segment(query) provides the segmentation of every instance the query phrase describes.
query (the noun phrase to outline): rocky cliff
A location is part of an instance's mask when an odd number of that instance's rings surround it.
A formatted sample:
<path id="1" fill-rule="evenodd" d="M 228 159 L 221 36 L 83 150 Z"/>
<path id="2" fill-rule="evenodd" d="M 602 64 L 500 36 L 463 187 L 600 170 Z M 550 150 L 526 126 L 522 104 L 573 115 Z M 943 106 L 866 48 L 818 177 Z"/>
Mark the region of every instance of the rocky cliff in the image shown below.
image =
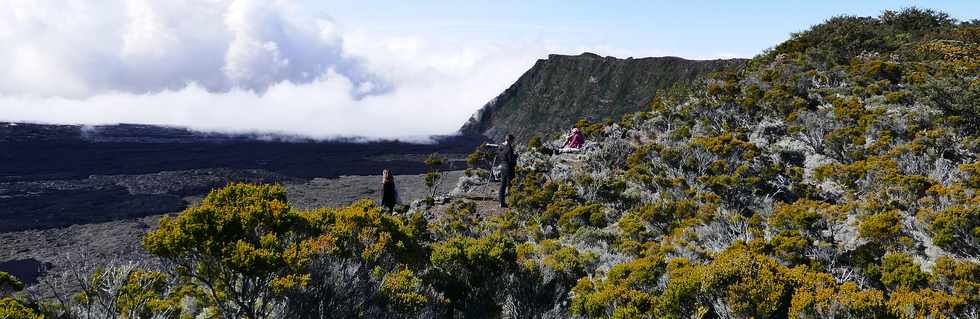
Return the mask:
<path id="1" fill-rule="evenodd" d="M 740 59 L 718 60 L 688 60 L 676 57 L 627 58 L 603 57 L 588 52 L 577 56 L 551 55 L 546 59 L 539 60 L 510 87 L 478 111 L 460 130 L 465 135 L 483 135 L 497 140 L 507 133 L 513 134 L 519 139 L 525 139 L 537 133 L 548 132 L 568 127 L 584 117 L 595 121 L 619 117 L 625 114 L 647 109 L 657 90 L 669 88 L 675 83 L 687 83 L 704 74 L 745 61 Z"/>

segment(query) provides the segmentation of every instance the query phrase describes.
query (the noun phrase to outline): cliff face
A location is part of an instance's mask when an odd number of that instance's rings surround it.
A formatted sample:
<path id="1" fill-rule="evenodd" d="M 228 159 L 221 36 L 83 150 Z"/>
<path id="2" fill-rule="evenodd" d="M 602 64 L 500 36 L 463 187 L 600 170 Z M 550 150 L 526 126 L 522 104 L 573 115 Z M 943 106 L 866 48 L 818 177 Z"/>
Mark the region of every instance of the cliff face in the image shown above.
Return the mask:
<path id="1" fill-rule="evenodd" d="M 657 90 L 668 88 L 676 82 L 690 82 L 700 75 L 743 62 L 743 59 L 717 60 L 688 60 L 675 57 L 627 58 L 602 57 L 590 52 L 575 56 L 551 55 L 546 59 L 539 60 L 510 87 L 478 111 L 460 130 L 463 135 L 482 135 L 497 140 L 508 133 L 514 134 L 519 140 L 526 139 L 537 133 L 544 133 L 567 128 L 582 118 L 599 121 L 646 109 Z"/>

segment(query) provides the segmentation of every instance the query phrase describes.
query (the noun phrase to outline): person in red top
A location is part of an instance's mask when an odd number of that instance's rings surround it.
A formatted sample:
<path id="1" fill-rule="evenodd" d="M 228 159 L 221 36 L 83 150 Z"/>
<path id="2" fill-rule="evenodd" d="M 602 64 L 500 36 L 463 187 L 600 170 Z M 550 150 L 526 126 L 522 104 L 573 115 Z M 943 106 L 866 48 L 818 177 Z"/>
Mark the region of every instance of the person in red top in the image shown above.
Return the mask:
<path id="1" fill-rule="evenodd" d="M 584 143 L 585 139 L 579 128 L 572 128 L 570 135 L 566 139 L 565 143 L 560 150 L 561 153 L 572 152 L 578 151 L 582 147 Z"/>

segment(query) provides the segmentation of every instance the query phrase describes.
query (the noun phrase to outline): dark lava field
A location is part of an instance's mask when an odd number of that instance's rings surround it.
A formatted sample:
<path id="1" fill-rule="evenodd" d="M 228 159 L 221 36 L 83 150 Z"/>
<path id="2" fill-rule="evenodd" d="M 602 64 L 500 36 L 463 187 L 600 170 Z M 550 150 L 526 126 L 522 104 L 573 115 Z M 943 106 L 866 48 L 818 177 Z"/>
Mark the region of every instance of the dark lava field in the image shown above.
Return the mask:
<path id="1" fill-rule="evenodd" d="M 0 123 L 0 233 L 33 229 L 45 229 L 139 217 L 181 211 L 187 204 L 185 197 L 203 195 L 230 182 L 299 182 L 316 178 L 330 178 L 345 175 L 378 175 L 383 168 L 389 168 L 398 174 L 419 174 L 427 169 L 420 159 L 435 152 L 457 158 L 467 153 L 484 140 L 467 137 L 444 137 L 431 144 L 416 144 L 393 141 L 318 141 L 294 137 L 247 134 L 232 135 L 193 132 L 185 129 L 142 125 L 85 126 Z M 443 169 L 460 169 L 449 165 Z"/>

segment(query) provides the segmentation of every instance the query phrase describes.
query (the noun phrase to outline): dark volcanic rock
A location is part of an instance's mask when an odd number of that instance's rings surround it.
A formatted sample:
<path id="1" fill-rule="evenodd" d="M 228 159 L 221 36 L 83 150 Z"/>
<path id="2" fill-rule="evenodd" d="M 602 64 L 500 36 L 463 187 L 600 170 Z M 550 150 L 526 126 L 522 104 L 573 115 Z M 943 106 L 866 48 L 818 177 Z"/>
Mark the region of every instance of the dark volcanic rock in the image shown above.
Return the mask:
<path id="1" fill-rule="evenodd" d="M 445 137 L 432 144 L 417 144 L 394 141 L 359 142 L 351 141 L 318 141 L 287 136 L 201 133 L 179 128 L 138 125 L 88 126 L 0 123 L 0 233 L 32 229 L 47 229 L 72 225 L 102 222 L 180 211 L 187 206 L 184 197 L 203 195 L 230 182 L 275 183 L 300 182 L 315 178 L 327 178 L 345 175 L 378 175 L 385 167 L 401 174 L 418 174 L 428 170 L 421 160 L 425 155 L 436 152 L 459 157 L 471 151 L 483 139 L 470 137 Z"/>
<path id="2" fill-rule="evenodd" d="M 260 184 L 293 182 L 303 180 L 268 171 L 251 169 L 245 170 L 219 168 L 217 169 L 198 169 L 182 171 L 168 171 L 152 174 L 130 175 L 104 175 L 91 176 L 86 180 L 99 184 L 110 184 L 124 187 L 132 194 L 171 194 L 181 196 L 199 195 L 224 186 L 231 182 L 239 182 Z"/>
<path id="3" fill-rule="evenodd" d="M 520 141 L 533 135 L 567 128 L 583 117 L 598 122 L 610 118 L 617 119 L 625 114 L 647 109 L 657 90 L 669 88 L 676 83 L 687 83 L 706 73 L 742 63 L 742 59 L 696 61 L 673 57 L 662 57 L 618 59 L 613 57 L 602 57 L 588 52 L 578 56 L 550 55 L 548 59 L 540 60 L 510 87 L 476 113 L 461 129 L 462 134 L 477 136 L 481 135 L 497 140 L 507 133 L 514 134 Z"/>
<path id="4" fill-rule="evenodd" d="M 2 262 L 0 262 L 0 271 L 9 273 L 22 282 L 26 286 L 30 286 L 34 285 L 39 277 L 45 274 L 45 270 L 53 266 L 49 263 L 44 263 L 32 258 L 27 259 L 13 260 Z"/>
<path id="5" fill-rule="evenodd" d="M 92 175 L 140 174 L 208 168 L 261 169 L 293 177 L 305 178 L 376 174 L 386 167 L 391 167 L 407 174 L 423 173 L 427 167 L 421 162 L 405 160 L 375 161 L 370 158 L 393 154 L 468 153 L 483 139 L 471 137 L 447 137 L 434 144 L 416 144 L 394 141 L 358 142 L 338 141 L 298 141 L 284 137 L 230 136 L 200 133 L 188 133 L 181 129 L 134 125 L 99 127 L 95 129 L 83 129 L 77 126 L 20 124 L 14 125 L 0 123 L 0 182 L 43 180 L 82 179 Z M 86 132 L 86 130 L 110 134 Z"/>
<path id="6" fill-rule="evenodd" d="M 7 194 L 0 199 L 0 232 L 18 231 L 28 229 L 40 229 L 96 222 L 100 222 L 180 211 L 185 207 L 185 202 L 181 197 L 171 194 L 131 194 L 125 188 L 118 186 L 96 187 L 67 190 L 47 189 L 36 192 L 21 192 L 17 190 L 5 190 Z"/>
<path id="7" fill-rule="evenodd" d="M 258 170 L 211 169 L 197 169 L 182 171 L 168 171 L 150 174 L 118 175 L 94 175 L 80 180 L 43 180 L 0 183 L 0 232 L 17 231 L 31 229 L 46 229 L 71 225 L 101 222 L 166 213 L 178 212 L 186 207 L 185 196 L 201 195 L 232 182 L 265 183 L 280 183 L 304 181 L 271 172 Z"/>

